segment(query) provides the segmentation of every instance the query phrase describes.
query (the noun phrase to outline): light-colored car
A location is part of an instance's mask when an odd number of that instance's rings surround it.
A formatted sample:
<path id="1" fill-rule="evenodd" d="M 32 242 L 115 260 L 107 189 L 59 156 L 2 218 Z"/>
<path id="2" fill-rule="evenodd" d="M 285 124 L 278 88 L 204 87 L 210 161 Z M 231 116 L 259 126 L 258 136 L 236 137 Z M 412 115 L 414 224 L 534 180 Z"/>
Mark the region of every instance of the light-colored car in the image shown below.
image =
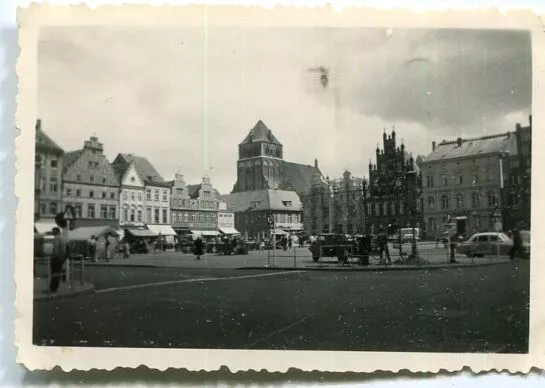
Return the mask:
<path id="1" fill-rule="evenodd" d="M 486 232 L 482 233 L 476 233 L 466 241 L 458 244 L 456 248 L 457 252 L 461 254 L 464 254 L 468 257 L 474 257 L 497 256 L 499 251 L 499 255 L 508 255 L 513 243 L 509 237 L 503 233 L 491 232 Z"/>

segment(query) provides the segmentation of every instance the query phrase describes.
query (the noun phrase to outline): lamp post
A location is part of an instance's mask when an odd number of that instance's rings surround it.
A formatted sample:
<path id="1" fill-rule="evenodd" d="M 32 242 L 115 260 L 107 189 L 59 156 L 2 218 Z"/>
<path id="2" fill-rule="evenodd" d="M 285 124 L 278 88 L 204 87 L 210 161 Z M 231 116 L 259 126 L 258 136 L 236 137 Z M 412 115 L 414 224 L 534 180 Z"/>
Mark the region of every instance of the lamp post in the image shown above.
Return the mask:
<path id="1" fill-rule="evenodd" d="M 328 184 L 329 204 L 329 210 L 328 214 L 329 218 L 329 233 L 332 233 L 333 223 L 333 217 L 332 213 L 333 209 L 333 190 L 330 182 L 328 180 Z"/>

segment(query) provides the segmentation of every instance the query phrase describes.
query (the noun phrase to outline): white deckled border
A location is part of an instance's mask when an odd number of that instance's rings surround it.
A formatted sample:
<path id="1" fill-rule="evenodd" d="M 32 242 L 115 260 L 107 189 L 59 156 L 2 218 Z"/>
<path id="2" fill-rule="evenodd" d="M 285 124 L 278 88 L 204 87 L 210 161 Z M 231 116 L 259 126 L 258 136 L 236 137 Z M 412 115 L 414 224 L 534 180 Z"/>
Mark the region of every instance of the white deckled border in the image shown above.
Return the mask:
<path id="1" fill-rule="evenodd" d="M 414 13 L 406 10 L 380 11 L 367 8 L 350 8 L 338 13 L 327 7 L 308 8 L 278 7 L 270 11 L 259 7 L 225 6 L 160 7 L 142 6 L 101 7 L 93 11 L 86 6 L 57 6 L 34 5 L 18 11 L 18 20 L 20 27 L 20 56 L 17 66 L 19 85 L 17 124 L 22 133 L 16 143 L 17 171 L 15 188 L 20 203 L 17 213 L 15 279 L 17 285 L 16 300 L 16 344 L 19 350 L 17 360 L 30 369 L 50 369 L 58 365 L 64 370 L 114 369 L 118 367 L 137 367 L 141 365 L 161 370 L 173 367 L 191 370 L 216 370 L 226 365 L 232 372 L 250 370 L 287 371 L 290 367 L 304 370 L 368 372 L 380 370 L 396 372 L 402 370 L 418 372 L 458 371 L 468 365 L 474 372 L 491 371 L 528 372 L 532 367 L 545 368 L 545 266 L 545 241 L 536 237 L 545 235 L 544 223 L 540 218 L 545 209 L 541 202 L 545 192 L 545 180 L 540 179 L 539 175 L 545 159 L 537 152 L 545 143 L 542 113 L 545 109 L 543 94 L 543 85 L 545 66 L 545 42 L 542 24 L 537 16 L 528 11 L 513 11 L 502 13 L 493 10 Z M 391 27 L 527 29 L 532 31 L 533 65 L 533 123 L 534 171 L 532 204 L 533 220 L 531 279 L 530 349 L 528 355 L 486 354 L 407 353 L 365 352 L 301 351 L 215 350 L 41 347 L 32 345 L 32 332 L 33 280 L 31 271 L 34 176 L 34 126 L 36 118 L 36 84 L 37 45 L 40 26 L 108 25 L 141 27 L 148 26 L 202 26 L 205 20 L 205 12 L 209 25 L 286 26 Z"/>

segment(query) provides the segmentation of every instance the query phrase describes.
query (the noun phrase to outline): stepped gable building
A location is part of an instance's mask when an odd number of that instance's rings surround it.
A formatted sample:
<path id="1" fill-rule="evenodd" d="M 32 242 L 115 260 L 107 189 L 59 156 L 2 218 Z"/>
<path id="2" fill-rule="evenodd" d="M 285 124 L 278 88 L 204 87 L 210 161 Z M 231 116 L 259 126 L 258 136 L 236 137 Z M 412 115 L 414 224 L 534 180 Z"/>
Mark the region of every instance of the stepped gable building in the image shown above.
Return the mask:
<path id="1" fill-rule="evenodd" d="M 336 179 L 330 179 L 317 174 L 315 175 L 310 194 L 303 197 L 304 219 L 305 230 L 312 235 L 330 232 L 348 234 L 362 234 L 365 228 L 365 219 L 363 190 L 364 178 L 353 177 L 349 171 L 344 171 L 342 178 Z"/>
<path id="2" fill-rule="evenodd" d="M 64 151 L 43 131 L 40 118 L 36 121 L 35 152 L 35 179 L 34 188 L 35 192 L 34 205 L 34 211 L 37 231 L 41 233 L 49 232 L 55 226 L 54 219 L 55 215 L 62 210 L 62 181 L 63 159 Z"/>
<path id="3" fill-rule="evenodd" d="M 65 206 L 74 206 L 77 226 L 100 226 L 104 225 L 117 226 L 119 221 L 119 178 L 104 154 L 103 144 L 93 135 L 89 140 L 85 141 L 82 149 L 66 153 L 64 157 L 63 180 L 63 201 Z"/>
<path id="4" fill-rule="evenodd" d="M 239 145 L 239 159 L 237 163 L 237 181 L 233 189 L 232 193 L 261 190 L 274 190 L 295 191 L 299 196 L 307 194 L 312 186 L 313 176 L 319 170 L 317 164 L 313 166 L 290 162 L 284 160 L 283 146 L 268 127 L 260 119 Z"/>
<path id="5" fill-rule="evenodd" d="M 510 133 L 499 134 L 465 139 L 460 137 L 454 140 L 438 143 L 432 142 L 432 152 L 426 156 L 421 166 L 423 179 L 423 198 L 425 226 L 428 235 L 434 236 L 444 233 L 448 217 L 455 225 L 457 233 L 468 237 L 477 232 L 491 231 L 495 229 L 495 220 L 491 217 L 497 207 L 505 214 L 507 210 L 503 197 L 508 179 L 511 161 L 517 159 L 517 147 L 516 136 Z"/>
<path id="6" fill-rule="evenodd" d="M 171 183 L 164 180 L 147 158 L 130 154 L 120 153 L 116 158 L 112 164 L 119 172 L 124 170 L 131 176 L 128 176 L 129 180 L 122 188 L 123 195 L 121 199 L 123 208 L 123 213 L 122 218 L 131 225 L 145 223 L 148 228 L 153 232 L 165 236 L 175 236 L 174 230 L 170 227 L 170 201 Z M 129 220 L 125 219 L 125 215 L 129 215 Z M 139 211 L 141 207 L 142 211 L 141 218 Z M 139 200 L 139 195 L 142 195 L 142 200 Z M 133 209 L 135 213 L 133 218 Z"/>
<path id="7" fill-rule="evenodd" d="M 411 209 L 415 209 L 415 227 L 419 228 L 423 226 L 421 195 L 421 176 L 419 168 L 412 156 L 408 154 L 403 143 L 397 145 L 395 128 L 390 135 L 383 133 L 383 147 L 382 151 L 377 144 L 376 155 L 376 164 L 369 163 L 369 181 L 362 183 L 363 195 L 365 199 L 365 216 L 366 220 L 365 232 L 375 234 L 382 228 L 389 234 L 395 234 L 399 228 L 412 226 L 412 220 Z M 416 178 L 413 185 L 407 177 L 407 172 L 416 171 Z"/>

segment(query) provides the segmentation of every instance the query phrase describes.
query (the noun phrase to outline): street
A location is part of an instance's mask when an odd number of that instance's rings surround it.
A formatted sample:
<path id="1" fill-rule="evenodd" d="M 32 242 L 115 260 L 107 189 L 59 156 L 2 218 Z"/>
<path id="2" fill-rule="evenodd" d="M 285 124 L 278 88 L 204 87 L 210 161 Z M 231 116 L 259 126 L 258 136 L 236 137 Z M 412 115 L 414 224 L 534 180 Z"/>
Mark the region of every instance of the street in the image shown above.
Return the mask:
<path id="1" fill-rule="evenodd" d="M 364 272 L 354 271 L 270 270 L 116 267 L 88 267 L 87 277 L 95 286 L 95 293 L 64 299 L 45 300 L 34 303 L 34 343 L 38 345 L 69 346 L 90 346 L 255 349 L 401 351 L 454 352 L 528 352 L 529 261 L 517 261 L 482 267 L 445 269 L 430 271 L 384 271 Z"/>

